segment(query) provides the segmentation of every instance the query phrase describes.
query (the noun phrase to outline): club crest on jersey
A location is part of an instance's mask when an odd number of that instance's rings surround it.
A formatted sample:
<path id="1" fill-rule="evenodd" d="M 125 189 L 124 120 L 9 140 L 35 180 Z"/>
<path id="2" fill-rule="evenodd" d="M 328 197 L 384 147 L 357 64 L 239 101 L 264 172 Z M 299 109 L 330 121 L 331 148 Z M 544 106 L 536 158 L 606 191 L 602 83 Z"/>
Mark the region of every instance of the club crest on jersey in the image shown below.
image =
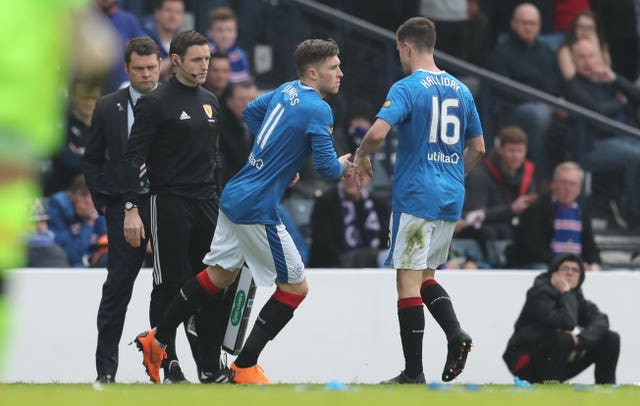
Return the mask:
<path id="1" fill-rule="evenodd" d="M 329 132 L 332 136 L 333 132 L 334 127 L 332 126 L 327 126 L 328 133 Z"/>
<path id="2" fill-rule="evenodd" d="M 203 107 L 204 111 L 208 117 L 208 118 L 212 118 L 213 112 L 211 105 L 207 104 L 205 104 L 201 107 Z"/>
<path id="3" fill-rule="evenodd" d="M 391 100 L 387 100 L 383 103 L 382 107 L 385 108 L 387 108 L 391 106 L 392 102 Z"/>

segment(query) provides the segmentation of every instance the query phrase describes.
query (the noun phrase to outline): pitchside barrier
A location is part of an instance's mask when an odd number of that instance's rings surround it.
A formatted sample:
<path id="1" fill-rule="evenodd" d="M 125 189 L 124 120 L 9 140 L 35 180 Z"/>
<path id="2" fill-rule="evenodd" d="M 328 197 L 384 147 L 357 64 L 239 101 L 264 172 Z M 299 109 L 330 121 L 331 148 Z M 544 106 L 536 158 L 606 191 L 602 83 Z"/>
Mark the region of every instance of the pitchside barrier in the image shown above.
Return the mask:
<path id="1" fill-rule="evenodd" d="M 346 382 L 373 383 L 397 375 L 403 365 L 396 312 L 395 273 L 391 270 L 370 270 L 356 269 L 326 270 L 306 270 L 310 287 L 309 295 L 275 341 L 268 344 L 260 360 L 270 380 L 280 383 L 323 383 L 336 379 Z M 96 315 L 106 271 L 99 269 L 66 270 L 56 269 L 25 269 L 10 271 L 8 291 L 13 320 L 11 334 L 0 374 L 1 382 L 66 383 L 92 382 L 95 378 Z M 463 327 L 473 336 L 474 345 L 465 370 L 456 383 L 510 383 L 513 379 L 500 358 L 529 288 L 538 272 L 526 271 L 446 271 L 438 272 L 438 279 L 450 293 Z M 640 324 L 637 319 L 640 305 L 640 272 L 611 271 L 589 273 L 583 287 L 586 297 L 594 301 L 609 317 L 611 327 L 620 333 L 622 344 L 617 372 L 618 384 L 640 382 Z M 127 316 L 120 348 L 120 363 L 116 378 L 119 383 L 147 382 L 140 354 L 133 345 L 127 345 L 137 334 L 148 327 L 148 308 L 152 279 L 150 270 L 144 269 L 137 280 Z M 446 353 L 445 337 L 435 322 L 427 312 L 423 357 L 427 381 L 439 381 Z M 188 379 L 196 382 L 196 371 L 182 328 L 179 328 L 177 346 L 182 367 Z M 249 328 L 274 289 L 259 287 L 255 297 Z M 593 366 L 571 381 L 578 383 L 593 383 Z"/>

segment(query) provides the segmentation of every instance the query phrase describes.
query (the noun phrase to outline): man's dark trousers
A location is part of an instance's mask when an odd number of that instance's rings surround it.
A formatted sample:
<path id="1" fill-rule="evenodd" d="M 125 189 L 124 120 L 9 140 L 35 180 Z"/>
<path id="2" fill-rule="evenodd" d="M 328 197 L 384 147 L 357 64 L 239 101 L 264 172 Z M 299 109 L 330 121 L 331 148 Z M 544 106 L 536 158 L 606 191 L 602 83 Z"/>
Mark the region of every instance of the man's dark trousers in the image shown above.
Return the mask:
<path id="1" fill-rule="evenodd" d="M 131 247 L 124 238 L 123 224 L 124 220 L 124 208 L 122 202 L 119 200 L 107 206 L 105 216 L 107 225 L 108 249 L 107 279 L 103 285 L 101 302 L 99 306 L 97 319 L 98 337 L 96 353 L 96 367 L 99 376 L 108 374 L 115 378 L 118 365 L 118 348 L 123 329 L 127 307 L 131 297 L 135 280 L 144 261 L 147 243 L 150 233 L 148 228 L 149 222 L 149 215 L 148 196 L 139 200 L 139 212 L 145 226 L 145 239 L 138 248 Z"/>

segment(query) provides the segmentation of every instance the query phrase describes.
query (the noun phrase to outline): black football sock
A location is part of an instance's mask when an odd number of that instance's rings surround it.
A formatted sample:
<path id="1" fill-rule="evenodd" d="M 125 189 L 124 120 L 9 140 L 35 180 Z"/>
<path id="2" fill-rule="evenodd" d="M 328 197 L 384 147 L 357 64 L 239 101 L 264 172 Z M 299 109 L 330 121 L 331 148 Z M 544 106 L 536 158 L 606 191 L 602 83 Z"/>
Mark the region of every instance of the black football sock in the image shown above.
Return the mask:
<path id="1" fill-rule="evenodd" d="M 274 294 L 263 307 L 254 325 L 252 330 L 234 364 L 240 368 L 246 368 L 257 364 L 257 359 L 267 343 L 275 337 L 289 321 L 293 317 L 294 311 L 305 297 L 277 289 Z"/>
<path id="2" fill-rule="evenodd" d="M 398 315 L 403 353 L 405 360 L 405 368 L 404 372 L 407 377 L 414 378 L 423 372 L 422 357 L 423 336 L 424 332 L 425 322 L 422 299 L 418 297 L 398 299 Z"/>
<path id="3" fill-rule="evenodd" d="M 186 283 L 174 298 L 156 329 L 156 339 L 161 343 L 169 342 L 172 336 L 175 337 L 175 332 L 179 324 L 185 321 L 201 307 L 210 296 L 220 293 L 222 290 L 211 282 L 205 269 Z"/>
<path id="4" fill-rule="evenodd" d="M 461 328 L 451 301 L 450 297 L 446 291 L 439 283 L 432 279 L 428 279 L 422 284 L 421 291 L 422 299 L 429 311 L 440 326 L 448 339 L 460 332 Z"/>

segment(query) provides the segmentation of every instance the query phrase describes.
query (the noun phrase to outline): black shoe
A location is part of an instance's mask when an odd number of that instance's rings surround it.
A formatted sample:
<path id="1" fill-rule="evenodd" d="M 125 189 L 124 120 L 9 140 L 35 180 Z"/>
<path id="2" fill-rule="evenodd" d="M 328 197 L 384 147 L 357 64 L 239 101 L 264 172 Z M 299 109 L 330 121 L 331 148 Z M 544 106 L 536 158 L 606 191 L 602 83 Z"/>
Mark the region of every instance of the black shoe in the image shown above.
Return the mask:
<path id="1" fill-rule="evenodd" d="M 422 384 L 426 383 L 425 377 L 422 371 L 417 377 L 413 378 L 407 376 L 403 371 L 397 376 L 388 380 L 381 381 L 380 384 Z"/>
<path id="2" fill-rule="evenodd" d="M 230 369 L 226 367 L 222 367 L 219 371 L 215 372 L 209 372 L 201 371 L 199 374 L 199 379 L 201 383 L 206 384 L 215 384 L 230 383 Z"/>
<path id="3" fill-rule="evenodd" d="M 99 374 L 95 382 L 101 384 L 110 384 L 115 383 L 115 379 L 113 375 L 109 374 Z"/>
<path id="4" fill-rule="evenodd" d="M 179 364 L 177 360 L 172 360 L 169 364 L 169 366 L 165 369 L 165 373 L 164 377 L 163 384 L 171 384 L 190 383 L 185 377 L 181 369 Z"/>
<path id="5" fill-rule="evenodd" d="M 471 349 L 472 345 L 472 340 L 470 336 L 462 330 L 457 335 L 451 338 L 448 343 L 448 350 L 447 357 L 442 375 L 442 380 L 445 382 L 449 382 L 456 378 L 463 370 L 465 366 L 468 353 Z"/>

